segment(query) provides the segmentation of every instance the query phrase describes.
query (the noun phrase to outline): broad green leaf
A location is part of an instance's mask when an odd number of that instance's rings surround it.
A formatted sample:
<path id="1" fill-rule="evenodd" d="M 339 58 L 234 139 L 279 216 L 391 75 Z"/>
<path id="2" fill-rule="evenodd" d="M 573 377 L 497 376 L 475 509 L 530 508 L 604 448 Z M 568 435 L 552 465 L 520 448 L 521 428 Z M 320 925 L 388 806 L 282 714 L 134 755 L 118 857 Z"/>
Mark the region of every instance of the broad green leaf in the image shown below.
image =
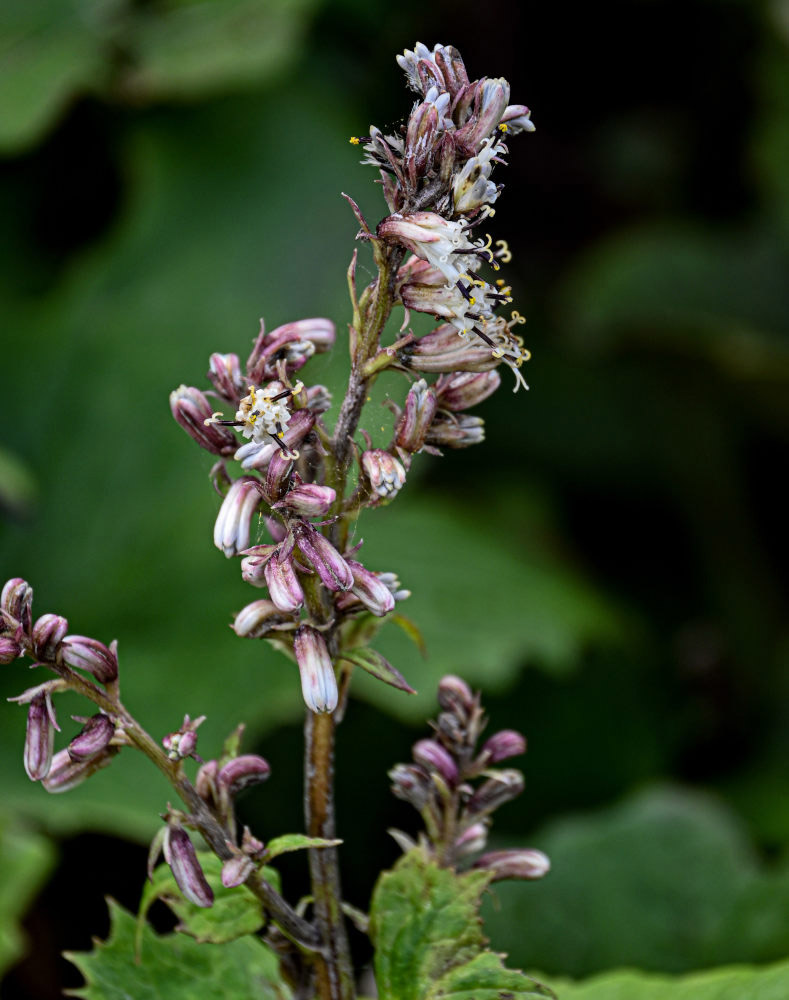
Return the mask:
<path id="1" fill-rule="evenodd" d="M 266 845 L 266 860 L 271 860 L 280 855 L 286 853 L 311 848 L 322 848 L 338 846 L 343 840 L 312 837 L 301 834 L 287 834 L 272 839 Z"/>
<path id="2" fill-rule="evenodd" d="M 619 971 L 598 976 L 584 982 L 557 981 L 552 984 L 562 1000 L 784 1000 L 789 994 L 789 962 L 785 961 L 770 967 L 725 967 L 674 978 L 631 971 Z"/>
<path id="3" fill-rule="evenodd" d="M 374 677 L 398 689 L 410 694 L 417 693 L 408 683 L 399 671 L 394 667 L 378 652 L 370 648 L 357 648 L 343 653 L 341 658 L 352 664 L 361 668 Z"/>
<path id="4" fill-rule="evenodd" d="M 51 841 L 37 833 L 22 826 L 13 824 L 6 815 L 0 815 L 0 975 L 25 953 L 27 944 L 19 923 L 36 894 L 46 880 L 55 863 L 55 851 Z"/>
<path id="5" fill-rule="evenodd" d="M 225 944 L 204 945 L 183 934 L 159 936 L 146 926 L 143 931 L 141 961 L 135 961 L 135 918 L 113 901 L 108 900 L 112 924 L 107 942 L 98 942 L 92 952 L 65 954 L 86 979 L 86 985 L 70 993 L 86 1000 L 150 1000 L 163 997 L 173 1000 L 286 1000 L 291 998 L 290 989 L 281 981 L 277 956 L 257 938 L 247 936 Z"/>
<path id="6" fill-rule="evenodd" d="M 457 1000 L 492 1000 L 508 996 L 527 997 L 546 995 L 537 991 L 536 984 L 520 973 L 504 969 L 498 956 L 485 952 L 485 943 L 478 911 L 482 894 L 490 882 L 490 873 L 475 871 L 459 875 L 432 862 L 420 847 L 401 857 L 393 870 L 382 875 L 375 888 L 370 916 L 370 935 L 375 947 L 375 974 L 380 997 L 384 1000 L 424 1000 L 428 998 L 453 997 Z"/>
<path id="7" fill-rule="evenodd" d="M 253 934 L 263 926 L 265 918 L 260 901 L 244 885 L 226 889 L 221 882 L 222 862 L 210 851 L 198 851 L 198 858 L 206 878 L 214 893 L 214 905 L 208 908 L 199 907 L 184 898 L 173 877 L 169 866 L 163 864 L 155 869 L 152 880 L 146 883 L 143 891 L 138 918 L 138 930 L 142 927 L 148 910 L 155 900 L 162 899 L 180 920 L 180 929 L 200 942 L 224 943 L 249 934 Z M 263 868 L 263 876 L 278 888 L 278 875 L 273 869 Z"/>

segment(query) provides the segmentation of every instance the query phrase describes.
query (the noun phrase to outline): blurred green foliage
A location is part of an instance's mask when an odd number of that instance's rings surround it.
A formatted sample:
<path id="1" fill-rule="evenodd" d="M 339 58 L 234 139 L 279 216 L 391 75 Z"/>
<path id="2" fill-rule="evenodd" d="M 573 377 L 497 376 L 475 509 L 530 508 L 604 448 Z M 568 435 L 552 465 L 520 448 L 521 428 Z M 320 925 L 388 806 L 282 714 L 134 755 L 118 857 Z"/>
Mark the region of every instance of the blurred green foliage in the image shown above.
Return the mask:
<path id="1" fill-rule="evenodd" d="M 246 352 L 262 314 L 268 327 L 309 315 L 328 315 L 339 324 L 336 357 L 314 359 L 304 375 L 342 391 L 345 272 L 357 227 L 339 192 L 351 192 L 373 223 L 384 213 L 381 195 L 346 139 L 374 122 L 389 129 L 409 107 L 393 54 L 417 40 L 457 43 L 473 73 L 503 74 L 533 110 L 538 133 L 514 139 L 493 238 L 507 237 L 516 255 L 510 277 L 533 351 L 528 398 L 501 392 L 482 407 L 489 438 L 481 448 L 416 461 L 398 502 L 361 518 L 355 533 L 372 568 L 395 570 L 414 595 L 403 609 L 426 637 L 426 661 L 398 629 L 386 628 L 376 645 L 419 692 L 410 697 L 362 675 L 340 738 L 340 834 L 357 863 L 346 874 L 350 899 L 365 908 L 376 869 L 396 857 L 382 830 L 410 822 L 386 792 L 385 769 L 407 757 L 441 674 L 451 669 L 486 690 L 493 726 L 523 727 L 530 739 L 527 798 L 501 812 L 500 843 L 533 843 L 552 855 L 555 869 L 541 885 L 496 887 L 503 907 L 489 911 L 494 946 L 552 974 L 584 975 L 626 962 L 673 973 L 731 961 L 766 962 L 787 953 L 786 848 L 789 838 L 786 593 L 789 430 L 789 66 L 786 4 L 735 0 L 622 0 L 573 11 L 490 5 L 495 34 L 480 31 L 478 5 L 245 0 L 41 0 L 0 10 L 0 291 L 4 425 L 0 445 L 0 572 L 32 581 L 37 612 L 59 611 L 79 633 L 119 639 L 124 700 L 157 737 L 205 711 L 200 750 L 209 757 L 238 720 L 274 767 L 270 785 L 243 803 L 265 837 L 300 828 L 299 690 L 293 666 L 263 643 L 241 642 L 226 625 L 251 594 L 210 542 L 218 501 L 207 481 L 208 460 L 169 418 L 166 396 L 180 381 L 201 386 L 211 351 Z M 53 799 L 27 781 L 20 763 L 25 712 L 6 704 L 0 711 L 4 802 L 58 837 L 91 828 L 141 841 L 155 829 L 169 789 L 128 753 L 76 792 Z M 378 384 L 369 426 L 375 437 L 391 418 L 377 403 L 403 387 L 390 375 Z M 4 697 L 42 679 L 11 665 L 0 676 Z M 666 779 L 699 789 L 635 795 L 643 782 Z M 64 700 L 59 708 L 64 740 L 83 705 Z M 304 888 L 303 862 L 284 859 L 287 885 Z M 638 996 L 635 978 L 588 996 Z M 133 906 L 144 872 L 130 865 L 128 905 Z M 7 995 L 25 995 L 23 967 Z M 48 995 L 60 993 L 54 958 Z M 107 866 L 123 847 L 107 840 Z M 372 273 L 362 248 L 360 281 Z"/>

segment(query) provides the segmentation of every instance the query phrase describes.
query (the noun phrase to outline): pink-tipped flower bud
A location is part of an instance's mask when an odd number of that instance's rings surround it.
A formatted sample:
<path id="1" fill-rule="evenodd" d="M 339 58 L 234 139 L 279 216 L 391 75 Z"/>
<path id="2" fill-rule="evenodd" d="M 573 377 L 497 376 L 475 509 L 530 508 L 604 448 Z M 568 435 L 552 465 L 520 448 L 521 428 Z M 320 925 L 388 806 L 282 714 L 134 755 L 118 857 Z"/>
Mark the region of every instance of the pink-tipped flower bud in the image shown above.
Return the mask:
<path id="1" fill-rule="evenodd" d="M 446 415 L 439 413 L 430 428 L 426 437 L 426 443 L 436 447 L 444 447 L 456 449 L 464 448 L 483 442 L 485 438 L 484 423 L 482 418 L 466 414 L 456 415 Z"/>
<path id="2" fill-rule="evenodd" d="M 213 905 L 214 897 L 213 891 L 207 881 L 197 858 L 196 852 L 189 836 L 182 827 L 169 825 L 163 845 L 165 859 L 170 867 L 176 883 L 187 900 L 200 907 L 206 908 Z"/>
<path id="3" fill-rule="evenodd" d="M 350 568 L 353 578 L 352 591 L 367 609 L 377 616 L 382 616 L 393 610 L 395 605 L 395 599 L 392 593 L 378 575 L 366 569 L 362 564 L 346 558 L 346 563 Z"/>
<path id="4" fill-rule="evenodd" d="M 262 587 L 267 586 L 265 574 L 265 568 L 267 563 L 277 551 L 277 545 L 262 545 L 253 547 L 254 551 L 247 550 L 248 554 L 241 560 L 241 567 L 242 579 L 247 583 L 256 587 Z"/>
<path id="5" fill-rule="evenodd" d="M 514 769 L 505 769 L 498 772 L 492 777 L 486 781 L 476 790 L 467 803 L 467 812 L 469 816 L 487 815 L 505 803 L 510 801 L 523 792 L 525 785 L 522 773 Z"/>
<path id="6" fill-rule="evenodd" d="M 278 502 L 273 505 L 274 509 L 281 510 L 308 518 L 326 516 L 336 500 L 336 491 L 330 487 L 306 483 L 302 483 L 295 486 Z"/>
<path id="7" fill-rule="evenodd" d="M 486 372 L 467 372 L 457 373 L 439 378 L 436 384 L 436 389 L 438 400 L 438 405 L 444 409 L 452 411 L 460 411 L 468 409 L 480 403 L 494 393 L 500 387 L 501 379 L 497 371 Z"/>
<path id="8" fill-rule="evenodd" d="M 455 675 L 446 675 L 439 681 L 438 694 L 438 701 L 441 708 L 448 712 L 452 712 L 464 719 L 470 715 L 476 706 L 476 700 L 470 687 L 463 679 Z"/>
<path id="9" fill-rule="evenodd" d="M 34 696 L 29 704 L 24 752 L 24 766 L 29 778 L 34 782 L 46 778 L 50 771 L 53 759 L 54 731 L 57 725 L 49 691 L 44 690 Z"/>
<path id="10" fill-rule="evenodd" d="M 398 764 L 389 771 L 389 777 L 392 782 L 392 791 L 395 796 L 409 803 L 420 812 L 429 801 L 432 789 L 432 783 L 430 778 L 423 768 L 414 765 Z"/>
<path id="11" fill-rule="evenodd" d="M 243 884 L 256 867 L 254 863 L 248 856 L 238 853 L 223 863 L 221 876 L 222 884 L 227 888 L 231 888 Z"/>
<path id="12" fill-rule="evenodd" d="M 551 867 L 549 858 L 542 852 L 536 849 L 513 849 L 486 853 L 475 862 L 474 868 L 487 870 L 493 872 L 493 881 L 508 879 L 514 879 L 537 880 L 547 874 Z"/>
<path id="13" fill-rule="evenodd" d="M 423 378 L 412 385 L 406 397 L 403 412 L 395 428 L 395 442 L 398 447 L 410 453 L 416 453 L 421 449 L 437 408 L 436 392 Z"/>
<path id="14" fill-rule="evenodd" d="M 232 797 L 244 789 L 263 782 L 269 777 L 271 768 L 265 759 L 257 755 L 247 754 L 232 759 L 219 770 L 217 777 L 218 786 L 223 787 Z"/>
<path id="15" fill-rule="evenodd" d="M 477 152 L 483 141 L 491 135 L 500 122 L 508 103 L 510 92 L 509 82 L 502 78 L 496 79 L 484 79 L 478 83 L 474 99 L 474 109 L 471 118 L 457 133 L 457 137 L 468 149 Z"/>
<path id="16" fill-rule="evenodd" d="M 98 714 L 88 719 L 80 733 L 71 741 L 67 749 L 70 760 L 76 763 L 89 761 L 103 753 L 112 740 L 115 734 L 115 724 L 106 714 Z"/>
<path id="17" fill-rule="evenodd" d="M 480 372 L 492 370 L 499 364 L 499 359 L 492 356 L 490 347 L 479 338 L 470 334 L 465 337 L 460 336 L 455 326 L 447 322 L 415 341 L 402 348 L 398 354 L 398 360 L 407 368 L 426 373 Z M 411 302 L 406 293 L 407 286 L 403 287 L 403 300 L 408 307 L 419 310 L 419 306 Z M 429 307 L 426 311 L 437 313 L 435 309 Z M 448 307 L 447 315 L 453 315 Z"/>
<path id="18" fill-rule="evenodd" d="M 530 109 L 524 105 L 508 105 L 503 113 L 500 124 L 506 125 L 505 134 L 517 134 L 522 131 L 529 132 L 535 131 L 535 126 L 530 117 Z"/>
<path id="19" fill-rule="evenodd" d="M 485 765 L 497 763 L 505 759 L 526 753 L 526 738 L 520 733 L 513 730 L 502 730 L 492 735 L 484 744 L 481 753 L 481 758 Z"/>
<path id="20" fill-rule="evenodd" d="M 168 754 L 170 760 L 177 761 L 196 756 L 195 752 L 198 738 L 196 731 L 205 720 L 207 716 L 200 716 L 193 721 L 187 713 L 181 726 L 177 731 L 167 734 L 162 740 L 162 744 Z"/>
<path id="21" fill-rule="evenodd" d="M 196 388 L 183 385 L 169 395 L 171 410 L 176 421 L 201 447 L 217 455 L 229 455 L 234 453 L 238 446 L 236 437 L 230 428 L 213 422 L 213 410 L 206 396 Z"/>
<path id="22" fill-rule="evenodd" d="M 412 187 L 416 187 L 418 179 L 426 172 L 432 160 L 440 122 L 438 110 L 433 102 L 423 102 L 414 109 L 409 118 L 404 149 L 405 169 Z"/>
<path id="23" fill-rule="evenodd" d="M 488 829 L 487 824 L 483 821 L 472 823 L 455 841 L 455 854 L 458 858 L 468 856 L 484 849 L 487 843 Z"/>
<path id="24" fill-rule="evenodd" d="M 436 771 L 450 785 L 455 785 L 459 777 L 457 765 L 448 751 L 435 740 L 424 739 L 417 742 L 412 749 L 413 758 L 416 762 L 429 771 Z"/>
<path id="25" fill-rule="evenodd" d="M 35 621 L 32 631 L 33 654 L 36 658 L 45 662 L 55 662 L 62 642 L 68 630 L 68 623 L 66 619 L 56 614 L 45 614 Z"/>
<path id="26" fill-rule="evenodd" d="M 26 581 L 20 578 L 12 578 L 5 583 L 0 598 L 0 614 L 11 623 L 20 624 L 25 632 L 29 632 L 32 620 L 31 608 L 32 608 L 33 589 Z"/>
<path id="27" fill-rule="evenodd" d="M 314 318 L 294 322 L 278 327 L 269 334 L 265 333 L 263 322 L 261 320 L 261 329 L 247 362 L 247 375 L 249 380 L 256 383 L 277 377 L 277 361 L 283 361 L 290 372 L 295 371 L 302 367 L 313 354 L 325 352 L 331 348 L 335 339 L 335 326 L 330 320 L 323 318 Z"/>
<path id="28" fill-rule="evenodd" d="M 281 550 L 266 562 L 264 570 L 265 577 L 272 601 L 281 612 L 291 613 L 298 611 L 304 605 L 304 593 L 294 566 L 292 553 L 285 554 Z"/>
<path id="29" fill-rule="evenodd" d="M 6 664 L 10 663 L 15 659 L 22 655 L 22 648 L 19 643 L 9 637 L 0 636 L 0 664 Z"/>
<path id="30" fill-rule="evenodd" d="M 261 599 L 248 605 L 237 614 L 232 627 L 238 636 L 248 638 L 262 638 L 272 631 L 286 629 L 294 626 L 294 619 L 291 614 L 285 613 L 271 600 Z"/>
<path id="31" fill-rule="evenodd" d="M 328 540 L 308 522 L 302 521 L 292 525 L 297 546 L 304 557 L 315 570 L 326 588 L 334 592 L 349 590 L 353 585 L 353 575 L 346 561 Z"/>
<path id="32" fill-rule="evenodd" d="M 61 657 L 63 662 L 74 668 L 83 670 L 91 674 L 102 684 L 106 684 L 116 680 L 118 676 L 117 642 L 113 641 L 108 647 L 96 640 L 88 637 L 77 635 L 69 635 L 64 638 L 61 648 Z"/>
<path id="33" fill-rule="evenodd" d="M 228 354 L 212 353 L 209 360 L 209 369 L 207 376 L 218 393 L 228 402 L 236 408 L 239 400 L 246 394 L 247 384 L 242 374 L 238 356 L 232 353 Z"/>
<path id="34" fill-rule="evenodd" d="M 256 477 L 243 476 L 233 482 L 228 491 L 219 510 L 214 529 L 214 544 L 229 558 L 238 554 L 249 546 L 252 518 L 264 498 L 263 486 Z"/>
<path id="35" fill-rule="evenodd" d="M 304 702 L 310 710 L 316 713 L 333 712 L 338 703 L 338 690 L 334 668 L 323 636 L 310 626 L 303 625 L 295 633 L 294 650 L 300 674 Z"/>
<path id="36" fill-rule="evenodd" d="M 273 505 L 286 494 L 291 484 L 293 477 L 294 460 L 290 452 L 277 451 L 272 457 L 268 464 L 266 475 L 266 490 L 268 501 Z"/>
<path id="37" fill-rule="evenodd" d="M 377 503 L 388 503 L 395 497 L 406 481 L 406 472 L 400 461 L 386 451 L 379 449 L 374 449 L 363 452 L 361 459 L 361 467 L 369 482 L 372 492 L 377 499 Z"/>
<path id="38" fill-rule="evenodd" d="M 42 785 L 50 794 L 59 794 L 70 790 L 79 785 L 89 777 L 110 764 L 113 758 L 118 753 L 118 747 L 110 745 L 97 755 L 86 761 L 72 761 L 67 748 L 54 755 L 48 775 L 42 780 Z"/>
<path id="39" fill-rule="evenodd" d="M 215 804 L 217 800 L 217 786 L 218 762 L 215 760 L 209 760 L 200 766 L 197 773 L 195 781 L 195 788 L 197 792 L 203 800 L 210 804 Z"/>
<path id="40" fill-rule="evenodd" d="M 307 406 L 313 414 L 318 415 L 325 413 L 330 409 L 332 402 L 332 397 L 331 393 L 326 386 L 319 384 L 315 384 L 306 389 L 306 396 Z"/>

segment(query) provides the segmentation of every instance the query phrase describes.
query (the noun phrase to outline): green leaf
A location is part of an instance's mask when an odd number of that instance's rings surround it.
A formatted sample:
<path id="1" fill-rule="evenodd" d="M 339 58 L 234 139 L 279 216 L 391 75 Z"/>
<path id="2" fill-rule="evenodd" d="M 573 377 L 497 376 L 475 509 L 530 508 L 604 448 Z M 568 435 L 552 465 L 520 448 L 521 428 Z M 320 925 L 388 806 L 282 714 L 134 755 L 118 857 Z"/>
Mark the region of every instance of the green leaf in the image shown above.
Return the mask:
<path id="1" fill-rule="evenodd" d="M 291 992 L 281 980 L 277 956 L 258 939 L 248 936 L 225 944 L 205 945 L 181 934 L 158 936 L 147 926 L 143 929 L 141 962 L 135 961 L 135 922 L 134 917 L 112 900 L 108 900 L 111 919 L 110 937 L 89 953 L 66 952 L 66 957 L 75 965 L 86 980 L 86 986 L 72 991 L 72 995 L 91 1000 L 151 1000 L 162 997 L 172 1000 L 284 1000 L 290 1000 Z"/>
<path id="2" fill-rule="evenodd" d="M 427 647 L 422 633 L 416 623 L 406 616 L 398 613 L 392 614 L 389 620 L 400 628 L 417 647 L 423 658 L 427 656 Z"/>
<path id="3" fill-rule="evenodd" d="M 475 871 L 459 875 L 432 862 L 420 847 L 401 857 L 393 870 L 382 875 L 375 888 L 370 917 L 370 935 L 375 947 L 375 974 L 381 1000 L 422 1000 L 452 997 L 456 1000 L 493 1000 L 497 998 L 550 996 L 524 975 L 504 968 L 498 956 L 485 952 L 485 943 L 478 911 L 482 894 L 490 882 L 490 873 Z"/>
<path id="4" fill-rule="evenodd" d="M 312 837 L 301 834 L 288 834 L 274 838 L 266 844 L 266 859 L 271 860 L 279 855 L 290 852 L 311 848 L 323 848 L 341 845 L 343 840 Z"/>
<path id="5" fill-rule="evenodd" d="M 674 978 L 629 971 L 620 971 L 604 974 L 584 982 L 557 981 L 553 984 L 562 1000 L 784 1000 L 789 994 L 789 962 L 785 961 L 768 968 L 726 967 Z"/>
<path id="6" fill-rule="evenodd" d="M 415 690 L 410 686 L 400 672 L 394 667 L 378 652 L 370 648 L 360 648 L 343 652 L 342 658 L 354 665 L 360 667 L 376 678 L 398 689 L 411 694 L 416 694 Z"/>
<path id="7" fill-rule="evenodd" d="M 153 902 L 161 898 L 180 920 L 179 929 L 201 942 L 223 943 L 254 933 L 264 925 L 265 918 L 260 901 L 244 885 L 227 889 L 221 882 L 222 863 L 212 852 L 200 851 L 198 858 L 206 878 L 214 893 L 214 905 L 208 908 L 199 907 L 184 898 L 173 877 L 169 866 L 162 864 L 154 872 L 152 880 L 146 883 L 143 891 L 138 918 L 138 933 L 144 925 L 145 916 Z M 278 874 L 273 869 L 265 868 L 261 872 L 267 880 L 278 887 Z"/>
<path id="8" fill-rule="evenodd" d="M 46 880 L 55 863 L 55 850 L 50 840 L 20 825 L 12 825 L 8 817 L 0 816 L 0 975 L 27 951 L 25 938 L 18 923 Z"/>

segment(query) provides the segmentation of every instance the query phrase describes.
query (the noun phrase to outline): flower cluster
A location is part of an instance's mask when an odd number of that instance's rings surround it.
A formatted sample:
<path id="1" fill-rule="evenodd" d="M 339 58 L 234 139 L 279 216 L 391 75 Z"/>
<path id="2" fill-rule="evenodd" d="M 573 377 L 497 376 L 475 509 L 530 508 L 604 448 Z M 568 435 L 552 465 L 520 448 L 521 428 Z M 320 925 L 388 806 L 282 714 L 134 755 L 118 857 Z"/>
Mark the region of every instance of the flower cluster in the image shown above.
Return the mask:
<path id="1" fill-rule="evenodd" d="M 500 762 L 526 752 L 526 740 L 521 734 L 512 730 L 503 730 L 491 735 L 479 749 L 478 743 L 486 722 L 478 694 L 474 695 L 463 679 L 448 675 L 439 684 L 438 699 L 441 712 L 433 725 L 434 737 L 417 741 L 413 748 L 413 764 L 397 764 L 390 773 L 394 794 L 414 806 L 423 818 L 427 834 L 421 836 L 422 844 L 441 865 L 454 868 L 468 866 L 472 856 L 484 850 L 493 811 L 520 794 L 524 787 L 523 775 L 517 769 L 492 767 Z M 494 881 L 507 878 L 538 879 L 548 872 L 551 862 L 536 848 L 485 852 L 473 862 L 473 867 L 491 871 Z M 396 837 L 406 851 L 415 845 L 410 838 L 398 831 Z"/>

